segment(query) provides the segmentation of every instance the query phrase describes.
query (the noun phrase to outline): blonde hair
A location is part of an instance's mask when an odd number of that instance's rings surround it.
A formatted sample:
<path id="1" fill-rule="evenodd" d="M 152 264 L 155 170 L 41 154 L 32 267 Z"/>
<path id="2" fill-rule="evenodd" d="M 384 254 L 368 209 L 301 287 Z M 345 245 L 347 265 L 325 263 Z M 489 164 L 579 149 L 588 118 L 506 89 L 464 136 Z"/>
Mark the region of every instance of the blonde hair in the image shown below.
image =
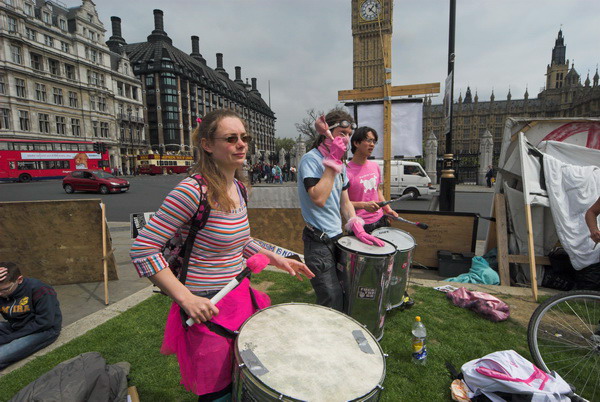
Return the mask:
<path id="1" fill-rule="evenodd" d="M 213 141 L 220 122 L 223 119 L 228 117 L 240 119 L 247 132 L 248 130 L 247 124 L 238 113 L 230 109 L 218 109 L 208 113 L 203 119 L 193 132 L 192 141 L 194 145 L 198 148 L 197 159 L 189 174 L 201 174 L 207 184 L 208 200 L 212 208 L 217 208 L 223 211 L 231 211 L 235 206 L 234 201 L 228 196 L 226 179 L 215 162 L 211 153 L 207 152 L 202 146 L 202 139 L 209 141 Z M 248 186 L 241 174 L 241 169 L 237 169 L 235 173 L 235 178 Z"/>

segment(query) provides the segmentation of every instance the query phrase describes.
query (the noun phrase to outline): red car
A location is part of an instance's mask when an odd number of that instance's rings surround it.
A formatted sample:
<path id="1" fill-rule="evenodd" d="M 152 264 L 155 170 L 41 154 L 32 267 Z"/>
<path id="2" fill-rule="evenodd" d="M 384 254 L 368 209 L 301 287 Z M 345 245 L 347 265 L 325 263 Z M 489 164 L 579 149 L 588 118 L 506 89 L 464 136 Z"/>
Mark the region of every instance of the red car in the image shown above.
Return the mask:
<path id="1" fill-rule="evenodd" d="M 77 170 L 69 173 L 67 176 L 63 178 L 63 188 L 68 195 L 76 191 L 86 191 L 99 192 L 103 194 L 125 192 L 128 190 L 130 185 L 128 181 L 114 176 L 113 175 L 101 170 Z"/>

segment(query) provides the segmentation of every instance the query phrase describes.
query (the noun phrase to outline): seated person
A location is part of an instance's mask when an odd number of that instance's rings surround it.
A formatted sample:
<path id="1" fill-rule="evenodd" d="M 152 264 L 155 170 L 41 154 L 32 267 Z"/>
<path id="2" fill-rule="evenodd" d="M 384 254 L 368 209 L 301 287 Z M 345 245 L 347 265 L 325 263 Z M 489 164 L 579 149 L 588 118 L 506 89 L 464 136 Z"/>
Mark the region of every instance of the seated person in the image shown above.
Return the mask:
<path id="1" fill-rule="evenodd" d="M 0 370 L 15 362 L 20 360 L 53 343 L 58 337 L 61 331 L 62 317 L 56 293 L 53 288 L 36 279 L 23 277 L 18 267 L 13 262 L 0 262 L 0 313 L 6 321 L 0 322 Z"/>

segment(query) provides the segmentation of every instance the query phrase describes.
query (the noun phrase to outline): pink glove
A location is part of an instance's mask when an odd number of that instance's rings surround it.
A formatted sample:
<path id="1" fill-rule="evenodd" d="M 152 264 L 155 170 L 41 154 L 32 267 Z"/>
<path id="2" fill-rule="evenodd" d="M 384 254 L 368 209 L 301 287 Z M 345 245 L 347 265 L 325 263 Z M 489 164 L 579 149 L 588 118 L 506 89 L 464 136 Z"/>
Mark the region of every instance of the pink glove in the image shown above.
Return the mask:
<path id="1" fill-rule="evenodd" d="M 386 244 L 383 241 L 365 232 L 364 227 L 364 220 L 356 215 L 348 221 L 346 225 L 346 229 L 353 232 L 356 237 L 362 242 L 369 245 L 374 245 L 382 247 Z"/>
<path id="2" fill-rule="evenodd" d="M 322 154 L 324 156 L 323 165 L 327 167 L 330 167 L 336 171 L 336 173 L 340 173 L 342 170 L 343 164 L 341 160 L 346 151 L 346 145 L 348 141 L 348 138 L 344 136 L 339 136 L 332 140 L 327 139 L 317 148 Z"/>

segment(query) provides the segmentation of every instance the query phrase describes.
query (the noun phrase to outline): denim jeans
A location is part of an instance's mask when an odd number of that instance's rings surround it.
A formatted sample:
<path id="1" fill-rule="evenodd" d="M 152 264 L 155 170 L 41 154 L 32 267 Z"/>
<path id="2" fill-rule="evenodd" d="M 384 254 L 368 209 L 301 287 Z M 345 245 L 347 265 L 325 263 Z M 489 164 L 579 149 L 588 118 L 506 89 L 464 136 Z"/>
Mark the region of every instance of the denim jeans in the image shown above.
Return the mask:
<path id="1" fill-rule="evenodd" d="M 32 334 L 16 339 L 6 344 L 0 345 L 0 370 L 1 370 L 13 363 L 21 360 L 54 342 L 58 337 L 60 332 L 53 329 Z M 0 325 L 8 329 L 9 325 L 7 322 L 1 322 Z"/>
<path id="2" fill-rule="evenodd" d="M 343 289 L 339 277 L 340 273 L 337 268 L 337 249 L 334 243 L 326 244 L 316 238 L 308 228 L 304 228 L 303 234 L 305 263 L 316 276 L 310 280 L 317 297 L 316 304 L 343 311 Z"/>

